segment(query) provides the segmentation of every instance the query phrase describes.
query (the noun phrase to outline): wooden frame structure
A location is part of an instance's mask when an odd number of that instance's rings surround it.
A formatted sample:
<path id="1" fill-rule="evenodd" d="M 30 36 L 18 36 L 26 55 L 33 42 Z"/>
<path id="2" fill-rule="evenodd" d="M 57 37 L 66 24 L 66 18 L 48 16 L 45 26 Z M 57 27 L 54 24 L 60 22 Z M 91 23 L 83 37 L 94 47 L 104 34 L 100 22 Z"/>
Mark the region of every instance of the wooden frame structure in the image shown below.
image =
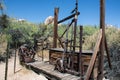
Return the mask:
<path id="1" fill-rule="evenodd" d="M 54 28 L 53 47 L 54 48 L 58 47 L 57 46 L 57 40 L 58 36 L 57 31 L 58 24 L 74 17 L 75 18 L 74 21 L 75 19 L 74 30 L 74 39 L 73 48 L 74 54 L 72 58 L 73 59 L 71 60 L 75 60 L 73 58 L 77 56 L 74 55 L 77 54 L 78 68 L 79 73 L 80 71 L 80 79 L 78 80 L 89 80 L 95 66 L 96 66 L 96 62 L 98 63 L 97 67 L 97 71 L 96 74 L 98 75 L 94 76 L 94 79 L 97 80 L 102 80 L 104 75 L 103 73 L 104 67 L 103 69 L 104 59 L 104 49 L 106 49 L 107 56 L 110 69 L 111 68 L 112 68 L 111 66 L 109 54 L 107 46 L 107 42 L 105 36 L 105 0 L 100 0 L 100 30 L 97 42 L 96 43 L 94 51 L 89 63 L 86 73 L 84 73 L 83 68 L 83 60 L 84 56 L 83 54 L 84 52 L 82 50 L 82 27 L 80 27 L 80 44 L 79 49 L 80 49 L 78 53 L 76 51 L 75 53 L 76 41 L 76 32 L 77 20 L 76 16 L 77 16 L 81 13 L 77 11 L 77 6 L 75 9 L 76 9 L 76 12 L 73 14 L 59 21 L 58 20 L 58 15 L 59 9 L 57 8 L 55 8 L 54 15 Z M 6 65 L 5 80 L 7 80 L 7 76 L 8 64 L 8 53 L 7 54 L 6 61 Z M 71 67 L 72 65 L 71 72 L 69 73 L 76 73 L 74 72 L 73 72 L 74 62 L 74 61 L 72 63 Z M 53 50 L 49 50 L 51 51 L 50 54 L 50 55 L 56 51 L 54 49 Z M 57 50 L 57 51 L 62 52 L 64 51 L 61 51 Z M 46 69 L 45 67 L 45 71 L 48 67 L 48 65 Z M 8 52 L 8 47 L 7 46 L 7 50 Z M 47 74 L 47 72 L 43 71 L 44 72 Z M 51 60 L 51 55 L 50 58 Z M 16 57 L 15 60 L 16 62 Z M 15 68 L 14 71 L 15 73 Z M 42 68 L 41 70 L 43 70 Z"/>
<path id="2" fill-rule="evenodd" d="M 97 63 L 98 61 L 98 67 L 96 73 L 97 75 L 94 77 L 98 80 L 102 80 L 104 75 L 103 73 L 104 67 L 103 69 L 104 61 L 104 50 L 106 50 L 108 61 L 110 69 L 111 67 L 112 69 L 111 64 L 109 54 L 107 46 L 107 42 L 105 36 L 105 0 L 100 0 L 100 30 L 98 39 L 95 46 L 94 52 L 91 58 L 90 63 L 87 70 L 86 74 L 85 74 L 83 79 L 82 65 L 82 59 L 81 61 L 82 56 L 80 54 L 79 56 L 80 60 L 77 61 L 80 61 L 79 68 L 80 66 L 80 73 L 82 74 L 81 78 L 82 77 L 80 80 L 89 80 L 91 74 L 95 65 L 96 61 L 97 57 L 98 58 Z M 55 21 L 56 20 L 58 19 L 58 15 L 55 15 L 55 17 L 54 21 L 57 23 L 54 23 L 54 37 L 53 39 L 57 40 L 57 37 L 55 35 L 57 34 L 56 30 L 57 31 L 56 25 L 69 19 L 75 16 L 75 14 L 74 14 L 66 18 L 63 18 L 65 19 L 59 21 Z M 56 44 L 52 47 L 56 48 L 57 47 L 57 43 L 56 45 L 57 42 L 53 42 Z M 78 14 L 80 14 L 79 11 Z M 80 46 L 82 44 L 81 42 Z M 82 52 L 81 50 L 80 53 Z M 56 12 L 55 14 L 57 14 Z M 56 18 L 57 16 L 57 19 Z"/>

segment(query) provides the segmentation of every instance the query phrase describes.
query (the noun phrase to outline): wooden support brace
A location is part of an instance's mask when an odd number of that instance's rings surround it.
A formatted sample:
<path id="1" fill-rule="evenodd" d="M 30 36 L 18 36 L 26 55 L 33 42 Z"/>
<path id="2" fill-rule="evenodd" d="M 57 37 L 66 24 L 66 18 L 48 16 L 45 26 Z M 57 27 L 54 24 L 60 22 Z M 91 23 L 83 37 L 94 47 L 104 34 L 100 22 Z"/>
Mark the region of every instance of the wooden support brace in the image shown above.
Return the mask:
<path id="1" fill-rule="evenodd" d="M 106 38 L 105 36 L 105 48 L 107 56 L 109 67 L 111 69 L 112 69 L 111 60 L 110 59 L 110 55 L 108 49 Z"/>
<path id="2" fill-rule="evenodd" d="M 94 65 L 97 55 L 99 48 L 102 37 L 102 29 L 100 29 L 100 30 L 97 42 L 96 43 L 94 50 L 94 52 L 90 61 L 90 63 L 87 70 L 85 78 L 85 80 L 89 80 L 91 73 L 93 69 Z"/>
<path id="3" fill-rule="evenodd" d="M 75 17 L 76 13 L 73 14 L 59 21 L 58 20 L 58 24 L 70 19 Z M 77 15 L 81 14 L 79 13 L 81 12 L 77 12 Z"/>
<path id="4" fill-rule="evenodd" d="M 64 46 L 60 38 L 58 38 L 58 40 L 62 48 L 64 48 Z"/>

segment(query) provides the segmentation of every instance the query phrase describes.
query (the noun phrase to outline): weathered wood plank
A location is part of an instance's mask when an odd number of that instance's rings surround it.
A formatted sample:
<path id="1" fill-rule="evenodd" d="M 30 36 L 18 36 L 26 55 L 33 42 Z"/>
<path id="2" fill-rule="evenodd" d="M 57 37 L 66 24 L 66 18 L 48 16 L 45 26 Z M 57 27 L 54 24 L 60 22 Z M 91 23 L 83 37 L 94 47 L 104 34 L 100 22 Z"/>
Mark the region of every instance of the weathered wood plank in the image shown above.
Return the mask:
<path id="1" fill-rule="evenodd" d="M 54 69 L 54 65 L 48 64 L 50 63 L 40 62 L 35 62 L 33 63 L 27 63 L 26 65 L 30 66 L 32 68 L 36 69 L 37 73 L 41 73 L 47 77 L 48 78 L 52 80 L 52 79 L 57 80 L 78 80 L 80 77 L 66 73 L 61 73 L 55 70 Z"/>
<path id="2" fill-rule="evenodd" d="M 77 80 L 81 78 L 73 75 L 68 75 L 70 76 L 63 77 L 62 80 Z"/>
<path id="3" fill-rule="evenodd" d="M 52 48 L 48 50 L 51 52 L 63 52 L 65 50 L 61 48 Z M 82 55 L 92 55 L 93 53 L 93 51 L 89 50 L 83 50 L 82 53 Z M 75 51 L 75 53 L 79 54 L 79 51 Z M 70 51 L 67 51 L 67 53 L 70 53 Z"/>
<path id="4" fill-rule="evenodd" d="M 102 37 L 102 30 L 100 28 L 100 32 L 98 38 L 98 39 L 95 46 L 94 52 L 90 61 L 90 63 L 87 70 L 85 80 L 89 80 L 89 78 L 91 74 L 92 70 L 94 66 L 94 65 L 97 55 L 99 48 Z"/>

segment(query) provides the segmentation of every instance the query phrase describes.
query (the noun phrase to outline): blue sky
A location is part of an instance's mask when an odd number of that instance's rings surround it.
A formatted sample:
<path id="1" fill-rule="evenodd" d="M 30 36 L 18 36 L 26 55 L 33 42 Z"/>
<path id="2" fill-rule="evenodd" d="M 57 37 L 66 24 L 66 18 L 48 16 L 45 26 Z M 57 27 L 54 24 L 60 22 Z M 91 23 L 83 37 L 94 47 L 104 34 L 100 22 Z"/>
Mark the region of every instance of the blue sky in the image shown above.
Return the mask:
<path id="1" fill-rule="evenodd" d="M 59 20 L 71 14 L 70 12 L 74 9 L 76 0 L 4 0 L 4 2 L 6 6 L 6 11 L 5 11 L 9 16 L 17 18 L 23 18 L 31 22 L 39 23 L 44 21 L 48 16 L 54 16 L 54 9 L 55 7 L 59 7 L 59 16 L 58 18 Z M 85 25 L 99 25 L 99 11 L 100 5 L 99 0 L 78 0 L 79 2 L 79 8 L 80 14 L 78 20 L 78 24 Z M 106 12 L 106 16 L 105 18 L 106 24 L 110 24 L 114 25 L 118 27 L 120 27 L 120 0 L 105 0 Z M 67 21 L 66 23 L 68 23 Z"/>

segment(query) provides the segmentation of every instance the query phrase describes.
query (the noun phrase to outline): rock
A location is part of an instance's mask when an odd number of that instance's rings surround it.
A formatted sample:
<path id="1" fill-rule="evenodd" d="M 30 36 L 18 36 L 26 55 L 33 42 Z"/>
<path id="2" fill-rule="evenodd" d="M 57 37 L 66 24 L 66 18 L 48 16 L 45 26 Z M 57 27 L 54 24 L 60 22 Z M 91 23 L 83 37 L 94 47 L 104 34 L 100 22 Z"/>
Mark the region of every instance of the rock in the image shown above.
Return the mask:
<path id="1" fill-rule="evenodd" d="M 54 17 L 52 16 L 50 16 L 46 18 L 44 23 L 46 24 L 44 25 L 48 25 L 54 22 Z"/>

